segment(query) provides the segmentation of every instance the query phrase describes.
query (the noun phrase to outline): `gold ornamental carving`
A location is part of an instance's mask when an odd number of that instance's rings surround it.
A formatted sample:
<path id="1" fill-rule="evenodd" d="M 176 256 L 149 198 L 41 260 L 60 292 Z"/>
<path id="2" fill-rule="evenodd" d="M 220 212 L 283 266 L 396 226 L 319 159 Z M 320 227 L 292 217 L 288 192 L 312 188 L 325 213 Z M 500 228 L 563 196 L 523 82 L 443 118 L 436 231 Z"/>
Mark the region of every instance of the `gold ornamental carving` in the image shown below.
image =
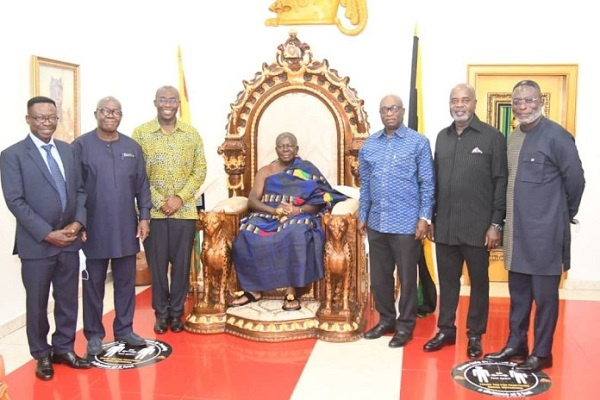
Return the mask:
<path id="1" fill-rule="evenodd" d="M 293 25 L 335 25 L 343 33 L 347 35 L 354 36 L 359 34 L 364 30 L 368 17 L 366 0 L 276 0 L 268 9 L 277 15 L 273 18 L 269 18 L 264 22 L 268 26 Z M 348 29 L 337 16 L 338 10 L 340 6 L 346 9 L 344 16 L 345 16 L 352 27 Z"/>
<path id="2" fill-rule="evenodd" d="M 226 298 L 227 280 L 231 270 L 231 256 L 232 242 L 231 238 L 227 236 L 224 228 L 226 219 L 225 212 L 211 212 L 207 213 L 200 211 L 199 216 L 204 232 L 204 239 L 202 244 L 201 257 L 203 268 L 204 288 L 203 299 L 200 305 L 201 308 L 213 308 L 218 311 L 224 312 L 226 304 Z"/>
<path id="3" fill-rule="evenodd" d="M 324 266 L 325 282 L 325 301 L 323 306 L 320 311 L 320 315 L 329 315 L 336 314 L 347 317 L 350 317 L 350 302 L 356 300 L 351 298 L 351 293 L 355 292 L 350 285 L 353 283 L 353 258 L 348 236 L 348 227 L 353 223 L 353 218 L 351 214 L 345 216 L 326 214 L 323 217 L 323 223 L 326 229 L 326 236 Z"/>
<path id="4" fill-rule="evenodd" d="M 258 167 L 250 162 L 256 155 L 256 134 L 261 113 L 277 98 L 288 93 L 306 93 L 319 99 L 330 109 L 338 131 L 339 155 L 338 180 L 339 184 L 358 187 L 360 183 L 358 173 L 358 151 L 368 136 L 370 128 L 364 106 L 364 101 L 359 98 L 355 89 L 349 86 L 349 78 L 340 76 L 336 70 L 329 67 L 329 61 L 314 59 L 310 46 L 299 39 L 293 30 L 286 41 L 278 46 L 275 61 L 269 64 L 263 63 L 261 71 L 256 73 L 252 79 L 242 81 L 244 89 L 237 94 L 235 102 L 230 105 L 231 111 L 228 116 L 225 141 L 218 149 L 218 153 L 224 157 L 229 196 L 247 196 Z"/>

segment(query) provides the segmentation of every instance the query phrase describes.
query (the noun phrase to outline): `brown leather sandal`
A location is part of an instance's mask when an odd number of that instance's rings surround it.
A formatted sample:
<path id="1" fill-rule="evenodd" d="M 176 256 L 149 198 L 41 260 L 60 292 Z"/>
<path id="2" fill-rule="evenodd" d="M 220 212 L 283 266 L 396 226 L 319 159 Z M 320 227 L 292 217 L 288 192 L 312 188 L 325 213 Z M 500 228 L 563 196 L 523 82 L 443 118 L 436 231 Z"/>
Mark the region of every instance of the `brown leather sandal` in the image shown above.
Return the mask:
<path id="1" fill-rule="evenodd" d="M 259 297 L 254 296 L 251 292 L 245 291 L 241 291 L 243 292 L 237 292 L 235 293 L 237 297 L 234 301 L 237 300 L 242 299 L 244 296 L 247 300 L 239 303 L 230 303 L 229 306 L 232 307 L 238 307 L 246 305 L 250 303 L 256 302 L 261 300 L 262 299 L 262 295 Z"/>
<path id="2" fill-rule="evenodd" d="M 299 300 L 294 294 L 290 293 L 288 293 L 285 297 L 283 303 L 282 309 L 285 311 L 296 311 L 301 309 L 301 304 Z"/>

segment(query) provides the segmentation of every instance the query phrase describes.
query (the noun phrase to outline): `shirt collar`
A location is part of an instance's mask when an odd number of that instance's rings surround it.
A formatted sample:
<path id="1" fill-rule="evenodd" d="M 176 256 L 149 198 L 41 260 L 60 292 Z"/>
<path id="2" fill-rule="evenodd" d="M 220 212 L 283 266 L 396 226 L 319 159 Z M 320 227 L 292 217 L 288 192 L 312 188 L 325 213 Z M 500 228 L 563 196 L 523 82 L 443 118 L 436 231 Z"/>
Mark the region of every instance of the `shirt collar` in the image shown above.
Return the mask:
<path id="1" fill-rule="evenodd" d="M 465 128 L 463 132 L 470 129 L 476 132 L 482 132 L 483 128 L 483 124 L 479 119 L 476 114 L 474 114 L 468 126 L 466 127 Z M 457 132 L 456 127 L 456 123 L 453 121 L 450 127 L 451 127 L 451 131 L 455 133 Z"/>
<path id="2" fill-rule="evenodd" d="M 42 146 L 49 144 L 53 145 L 54 147 L 55 149 L 56 147 L 55 143 L 52 137 L 48 143 L 46 143 L 41 140 L 36 136 L 32 133 L 30 131 L 29 136 L 35 145 L 38 149 L 42 149 Z"/>
<path id="3" fill-rule="evenodd" d="M 162 132 L 162 129 L 160 125 L 157 117 L 150 122 L 150 127 L 153 132 Z M 181 125 L 183 123 L 178 119 L 177 118 L 176 123 L 173 132 L 180 131 L 184 131 L 184 130 Z"/>
<path id="4" fill-rule="evenodd" d="M 393 134 L 401 138 L 405 137 L 407 131 L 407 127 L 403 124 L 401 124 L 399 128 Z M 377 138 L 379 138 L 385 135 L 385 128 L 379 131 L 374 134 Z"/>

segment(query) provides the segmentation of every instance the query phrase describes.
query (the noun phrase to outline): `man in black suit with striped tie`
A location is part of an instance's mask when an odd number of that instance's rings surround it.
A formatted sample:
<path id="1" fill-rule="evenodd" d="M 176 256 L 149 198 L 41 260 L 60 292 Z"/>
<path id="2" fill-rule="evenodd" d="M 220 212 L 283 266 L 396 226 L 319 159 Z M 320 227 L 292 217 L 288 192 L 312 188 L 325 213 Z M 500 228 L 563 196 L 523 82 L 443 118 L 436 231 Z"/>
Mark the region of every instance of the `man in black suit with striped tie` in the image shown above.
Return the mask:
<path id="1" fill-rule="evenodd" d="M 50 98 L 38 96 L 28 100 L 26 120 L 32 132 L 23 140 L 4 150 L 0 156 L 0 166 L 3 192 L 6 204 L 17 221 L 14 252 L 21 258 L 23 284 L 26 291 L 26 327 L 30 353 L 37 361 L 36 376 L 43 380 L 50 380 L 55 373 L 51 363 L 62 363 L 74 368 L 90 368 L 90 362 L 74 354 L 74 346 L 78 307 L 79 250 L 81 246 L 79 232 L 86 222 L 85 204 L 86 196 L 82 185 L 80 172 L 70 145 L 52 138 L 57 126 L 58 117 L 55 102 Z M 56 329 L 52 336 L 52 345 L 47 343 L 49 328 L 47 311 L 51 283 L 53 288 L 54 310 Z"/>

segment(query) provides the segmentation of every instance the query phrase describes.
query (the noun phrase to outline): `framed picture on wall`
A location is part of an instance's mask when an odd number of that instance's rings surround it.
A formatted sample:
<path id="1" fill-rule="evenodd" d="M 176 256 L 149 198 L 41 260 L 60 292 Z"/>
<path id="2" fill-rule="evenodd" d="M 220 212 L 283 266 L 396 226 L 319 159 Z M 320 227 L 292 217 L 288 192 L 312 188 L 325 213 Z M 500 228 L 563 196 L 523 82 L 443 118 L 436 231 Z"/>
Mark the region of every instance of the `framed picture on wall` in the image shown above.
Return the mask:
<path id="1" fill-rule="evenodd" d="M 80 133 L 79 126 L 79 65 L 71 63 L 40 57 L 33 55 L 31 59 L 31 96 L 46 96 L 51 98 L 56 102 L 58 119 L 57 128 L 53 138 L 71 143 Z"/>
<path id="2" fill-rule="evenodd" d="M 512 116 L 511 102 L 512 88 L 519 80 L 528 79 L 534 80 L 540 85 L 545 102 L 544 112 L 546 116 L 560 124 L 575 136 L 576 101 L 578 68 L 578 64 L 502 64 L 498 65 L 484 64 L 474 64 L 467 67 L 468 82 L 475 87 L 477 99 L 478 99 L 476 113 L 488 123 L 496 127 L 507 136 L 514 128 L 515 122 Z"/>

